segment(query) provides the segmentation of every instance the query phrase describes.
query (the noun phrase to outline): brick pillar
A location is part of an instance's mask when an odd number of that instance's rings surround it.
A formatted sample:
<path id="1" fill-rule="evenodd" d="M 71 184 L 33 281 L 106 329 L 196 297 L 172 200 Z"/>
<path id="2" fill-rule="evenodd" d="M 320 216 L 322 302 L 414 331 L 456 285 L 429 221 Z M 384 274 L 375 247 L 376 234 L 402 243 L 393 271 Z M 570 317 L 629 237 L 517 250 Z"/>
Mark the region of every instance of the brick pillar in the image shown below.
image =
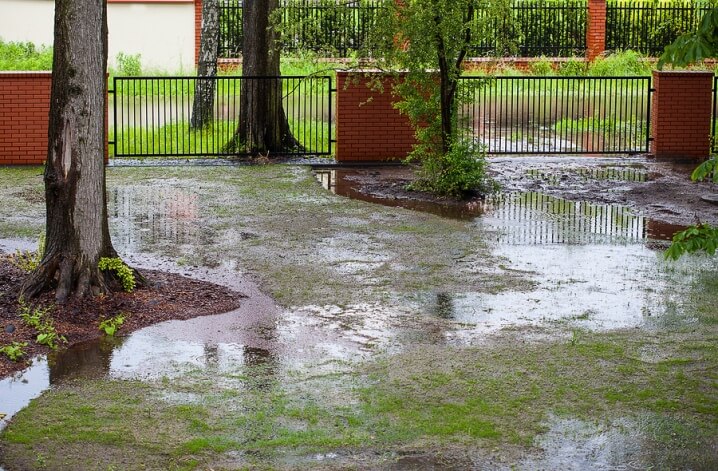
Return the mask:
<path id="1" fill-rule="evenodd" d="M 375 91 L 368 87 L 367 83 L 382 72 L 337 71 L 336 116 L 336 132 L 337 140 L 335 150 L 336 161 L 345 162 L 373 162 L 402 159 L 406 157 L 415 143 L 414 132 L 407 117 L 399 113 L 393 105 L 397 100 L 392 93 L 392 81 L 388 78 L 383 79 L 383 92 Z"/>
<path id="2" fill-rule="evenodd" d="M 653 86 L 654 90 L 651 106 L 651 154 L 658 158 L 674 160 L 701 160 L 710 156 L 710 134 L 712 119 L 712 96 L 713 72 L 669 71 L 653 71 Z"/>
<path id="3" fill-rule="evenodd" d="M 201 34 L 202 10 L 202 0 L 194 0 L 194 20 L 195 38 L 194 61 L 196 67 L 199 60 L 200 42 Z"/>
<path id="4" fill-rule="evenodd" d="M 586 35 L 586 58 L 588 62 L 592 61 L 606 50 L 606 13 L 607 9 L 606 0 L 588 0 L 587 22 Z"/>

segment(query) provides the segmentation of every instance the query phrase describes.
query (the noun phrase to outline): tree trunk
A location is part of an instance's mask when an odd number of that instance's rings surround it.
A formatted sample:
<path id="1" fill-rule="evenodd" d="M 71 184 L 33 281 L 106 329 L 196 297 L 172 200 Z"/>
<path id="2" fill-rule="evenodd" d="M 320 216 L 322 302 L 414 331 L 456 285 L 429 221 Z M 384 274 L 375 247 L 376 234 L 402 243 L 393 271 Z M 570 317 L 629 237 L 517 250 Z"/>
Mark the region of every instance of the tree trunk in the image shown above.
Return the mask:
<path id="1" fill-rule="evenodd" d="M 242 74 L 245 78 L 241 88 L 240 107 L 241 111 L 239 127 L 233 141 L 227 146 L 231 150 L 237 152 L 241 150 L 253 154 L 285 151 L 300 147 L 291 132 L 282 102 L 282 81 L 278 78 L 280 74 L 279 36 L 275 28 L 270 22 L 270 15 L 278 6 L 278 0 L 250 0 L 243 3 L 243 29 L 244 33 L 243 48 Z M 266 77 L 278 77 L 273 80 Z"/>
<path id="2" fill-rule="evenodd" d="M 46 203 L 46 243 L 44 256 L 38 268 L 28 278 L 23 285 L 22 296 L 31 297 L 56 286 L 56 299 L 62 303 L 71 295 L 79 297 L 107 291 L 106 279 L 98 267 L 99 258 L 116 256 L 110 240 L 107 218 L 104 157 L 105 147 L 105 120 L 107 41 L 106 2 L 97 0 L 57 0 L 55 7 L 55 29 L 48 154 L 44 175 Z"/>
<path id="3" fill-rule="evenodd" d="M 203 80 L 198 77 L 216 77 L 217 71 L 217 61 L 219 42 L 219 5 L 218 0 L 203 0 L 202 7 L 202 21 L 198 70 L 191 122 L 191 128 L 198 129 L 213 122 L 214 99 L 216 84 L 216 79 Z"/>

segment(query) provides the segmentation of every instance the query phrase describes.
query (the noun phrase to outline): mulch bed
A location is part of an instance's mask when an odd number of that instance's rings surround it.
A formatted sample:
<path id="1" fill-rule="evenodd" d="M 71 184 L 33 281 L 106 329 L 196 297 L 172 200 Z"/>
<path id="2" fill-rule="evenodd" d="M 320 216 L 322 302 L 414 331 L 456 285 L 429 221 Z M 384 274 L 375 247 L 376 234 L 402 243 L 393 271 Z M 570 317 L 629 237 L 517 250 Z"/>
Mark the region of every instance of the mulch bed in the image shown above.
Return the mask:
<path id="1" fill-rule="evenodd" d="M 66 348 L 74 344 L 98 338 L 104 335 L 98 328 L 99 321 L 123 313 L 126 319 L 116 335 L 126 335 L 135 330 L 160 322 L 173 319 L 182 320 L 200 316 L 223 313 L 237 308 L 244 296 L 227 288 L 210 283 L 190 279 L 179 275 L 156 271 L 143 270 L 142 274 L 146 277 L 148 286 L 136 289 L 133 293 L 120 292 L 83 300 L 72 300 L 61 306 L 54 304 L 54 293 L 47 293 L 32 301 L 32 305 L 51 306 L 51 315 L 58 333 L 66 337 L 67 341 L 61 348 Z M 35 343 L 36 333 L 19 318 L 18 292 L 26 273 L 10 263 L 9 256 L 0 254 L 0 347 L 16 342 L 27 342 L 24 358 L 16 363 L 0 354 L 0 379 L 26 367 L 31 357 L 51 351 L 46 347 Z"/>

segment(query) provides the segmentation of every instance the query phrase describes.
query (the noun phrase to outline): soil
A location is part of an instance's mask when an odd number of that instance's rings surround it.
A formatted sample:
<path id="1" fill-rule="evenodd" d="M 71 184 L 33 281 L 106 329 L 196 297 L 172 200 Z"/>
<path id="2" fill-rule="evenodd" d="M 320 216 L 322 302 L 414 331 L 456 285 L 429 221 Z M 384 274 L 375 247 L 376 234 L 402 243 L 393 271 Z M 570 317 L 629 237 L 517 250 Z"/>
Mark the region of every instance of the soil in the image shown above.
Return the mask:
<path id="1" fill-rule="evenodd" d="M 84 300 L 72 300 L 61 306 L 55 305 L 53 293 L 47 293 L 32 302 L 32 306 L 49 306 L 56 331 L 67 339 L 60 348 L 65 348 L 78 343 L 98 338 L 104 334 L 97 327 L 101 320 L 123 313 L 126 319 L 116 335 L 121 336 L 146 326 L 171 319 L 182 320 L 200 316 L 222 313 L 238 308 L 243 295 L 221 286 L 159 271 L 142 270 L 142 274 L 148 279 L 147 286 L 137 289 L 132 293 L 119 292 Z M 36 333 L 19 318 L 19 308 L 17 296 L 26 273 L 11 263 L 11 255 L 0 254 L 0 345 L 8 345 L 14 342 L 27 342 L 22 360 L 14 362 L 0 355 L 0 379 L 14 372 L 25 368 L 32 357 L 51 352 L 48 348 L 35 342 Z"/>
<path id="2" fill-rule="evenodd" d="M 500 184 L 502 193 L 525 192 L 537 192 L 573 201 L 583 201 L 600 204 L 614 204 L 628 206 L 640 214 L 651 219 L 678 226 L 685 226 L 700 222 L 718 224 L 718 204 L 707 201 L 702 197 L 718 194 L 718 185 L 706 182 L 691 182 L 690 175 L 696 164 L 678 164 L 639 158 L 606 159 L 586 157 L 553 159 L 542 157 L 538 158 L 493 158 L 490 162 L 490 175 Z M 475 197 L 463 201 L 438 197 L 425 193 L 407 190 L 406 186 L 414 176 L 410 167 L 388 167 L 380 169 L 351 169 L 344 174 L 344 191 L 337 191 L 351 197 L 396 206 L 402 206 L 457 217 L 474 217 L 482 212 L 481 198 Z"/>

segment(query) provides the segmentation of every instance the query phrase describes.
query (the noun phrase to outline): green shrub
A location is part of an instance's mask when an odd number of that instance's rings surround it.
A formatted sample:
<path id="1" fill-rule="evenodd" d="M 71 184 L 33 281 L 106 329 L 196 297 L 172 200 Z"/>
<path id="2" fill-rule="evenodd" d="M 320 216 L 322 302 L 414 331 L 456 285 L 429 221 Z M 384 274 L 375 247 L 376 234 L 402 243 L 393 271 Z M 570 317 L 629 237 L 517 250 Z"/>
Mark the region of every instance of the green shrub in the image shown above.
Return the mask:
<path id="1" fill-rule="evenodd" d="M 471 148 L 466 142 L 454 142 L 450 150 L 444 154 L 432 152 L 420 156 L 412 154 L 412 158 L 421 158 L 422 165 L 417 171 L 418 180 L 411 184 L 410 188 L 434 193 L 438 195 L 462 198 L 473 192 L 485 194 L 496 190 L 495 183 L 489 179 L 486 173 L 486 162 L 484 153 Z"/>
<path id="2" fill-rule="evenodd" d="M 100 322 L 98 327 L 100 331 L 102 331 L 108 336 L 114 336 L 117 331 L 123 324 L 125 320 L 125 316 L 121 313 L 116 316 L 108 319 L 105 319 Z"/>
<path id="3" fill-rule="evenodd" d="M 141 54 L 124 54 L 123 52 L 119 52 L 116 56 L 117 69 L 118 75 L 133 77 L 134 76 L 140 76 L 142 72 L 141 61 Z"/>
<path id="4" fill-rule="evenodd" d="M 587 69 L 587 65 L 585 61 L 572 58 L 562 63 L 559 68 L 559 75 L 564 76 L 582 76 L 586 74 Z"/>
<path id="5" fill-rule="evenodd" d="M 14 342 L 11 344 L 0 347 L 0 354 L 4 354 L 9 360 L 13 361 L 17 361 L 25 355 L 24 349 L 28 344 L 25 342 L 22 343 L 18 342 Z"/>
<path id="6" fill-rule="evenodd" d="M 52 70 L 53 51 L 52 47 L 46 46 L 37 46 L 30 42 L 4 42 L 0 39 L 0 70 Z"/>
<path id="7" fill-rule="evenodd" d="M 35 251 L 22 251 L 18 250 L 12 255 L 9 258 L 10 263 L 20 269 L 27 273 L 34 271 L 39 265 L 44 254 L 45 244 L 45 237 L 41 236 L 39 240 L 38 247 Z"/>
<path id="8" fill-rule="evenodd" d="M 609 55 L 605 57 L 598 57 L 588 68 L 588 76 L 650 76 L 652 68 L 650 62 L 643 56 L 636 51 L 627 50 Z"/>
<path id="9" fill-rule="evenodd" d="M 551 76 L 555 74 L 553 63 L 545 57 L 542 56 L 539 60 L 531 64 L 531 74 L 537 76 Z"/>
<path id="10" fill-rule="evenodd" d="M 53 324 L 53 321 L 49 314 L 51 307 L 42 308 L 40 307 L 33 307 L 29 305 L 22 298 L 19 300 L 20 312 L 20 316 L 24 323 L 35 330 L 37 334 L 36 342 L 46 346 L 53 350 L 57 349 L 60 342 L 66 342 L 66 338 L 58 334 Z"/>
<path id="11" fill-rule="evenodd" d="M 137 284 L 132 269 L 127 266 L 120 258 L 116 257 L 114 258 L 102 257 L 98 263 L 98 268 L 102 271 L 106 271 L 113 272 L 119 280 L 125 292 L 132 292 Z"/>

